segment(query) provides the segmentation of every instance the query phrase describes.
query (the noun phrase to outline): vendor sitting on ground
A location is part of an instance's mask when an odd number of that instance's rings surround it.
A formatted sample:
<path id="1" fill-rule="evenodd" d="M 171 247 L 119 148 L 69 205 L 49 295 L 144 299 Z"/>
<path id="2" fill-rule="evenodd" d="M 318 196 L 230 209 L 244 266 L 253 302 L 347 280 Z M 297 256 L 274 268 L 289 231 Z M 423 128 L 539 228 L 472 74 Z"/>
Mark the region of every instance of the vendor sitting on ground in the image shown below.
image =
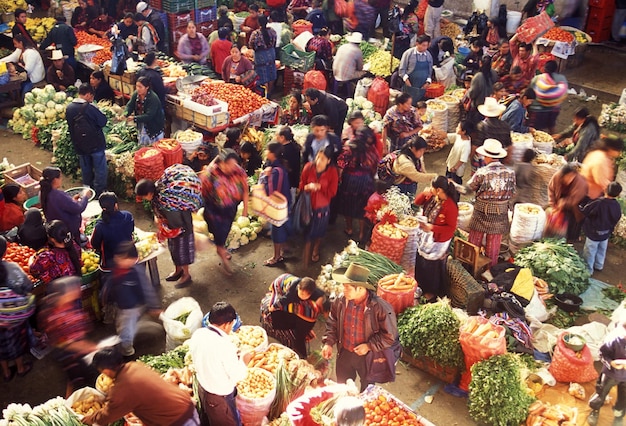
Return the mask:
<path id="1" fill-rule="evenodd" d="M 103 99 L 107 100 L 114 101 L 115 97 L 114 91 L 109 84 L 105 79 L 102 71 L 94 71 L 90 76 L 90 84 L 94 92 L 94 101 L 97 102 Z"/>
<path id="2" fill-rule="evenodd" d="M 46 81 L 54 86 L 57 91 L 65 91 L 70 86 L 74 84 L 76 80 L 73 68 L 66 62 L 67 56 L 63 55 L 60 50 L 53 50 L 51 57 L 52 64 L 48 69 L 46 75 Z"/>
<path id="3" fill-rule="evenodd" d="M 207 62 L 207 58 L 209 54 L 209 45 L 204 35 L 198 32 L 194 22 L 189 22 L 187 25 L 186 34 L 181 37 L 178 43 L 177 50 L 177 56 L 185 63 L 197 63 L 204 64 Z"/>
<path id="4" fill-rule="evenodd" d="M 24 213 L 22 207 L 23 204 L 26 200 L 28 198 L 25 191 L 17 185 L 13 184 L 6 184 L 2 189 L 1 193 L 3 194 L 5 204 L 0 216 L 0 232 L 5 232 L 24 223 Z"/>

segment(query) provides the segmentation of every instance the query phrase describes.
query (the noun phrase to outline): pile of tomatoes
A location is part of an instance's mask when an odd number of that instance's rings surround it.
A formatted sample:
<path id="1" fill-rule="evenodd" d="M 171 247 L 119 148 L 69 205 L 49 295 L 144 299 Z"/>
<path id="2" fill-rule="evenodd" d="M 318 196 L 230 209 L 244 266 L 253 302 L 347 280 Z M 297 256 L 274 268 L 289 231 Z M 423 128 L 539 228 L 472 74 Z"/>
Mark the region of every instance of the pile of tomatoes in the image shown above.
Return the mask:
<path id="1" fill-rule="evenodd" d="M 241 85 L 235 84 L 211 81 L 203 84 L 193 92 L 198 96 L 211 96 L 215 98 L 228 103 L 230 116 L 231 120 L 235 120 L 258 109 L 269 101 Z"/>
<path id="2" fill-rule="evenodd" d="M 103 47 L 103 49 L 97 51 L 92 61 L 94 63 L 100 65 L 106 61 L 112 59 L 112 54 L 111 50 L 112 44 L 107 38 L 101 38 L 96 35 L 88 33 L 84 31 L 76 31 L 77 46 L 88 44 L 95 44 Z"/>
<path id="3" fill-rule="evenodd" d="M 388 398 L 384 395 L 380 395 L 376 398 L 365 402 L 364 406 L 366 414 L 366 425 L 371 426 L 380 426 L 384 425 L 393 426 L 419 426 L 420 424 L 415 413 L 410 412 L 398 404 L 394 399 Z"/>
<path id="4" fill-rule="evenodd" d="M 12 242 L 8 242 L 6 251 L 4 257 L 1 259 L 5 261 L 13 262 L 19 265 L 22 270 L 26 273 L 31 281 L 34 281 L 34 278 L 30 275 L 29 264 L 30 258 L 35 254 L 35 250 L 31 248 L 26 246 L 22 246 L 16 243 Z"/>
<path id="5" fill-rule="evenodd" d="M 553 27 L 547 32 L 542 37 L 550 40 L 570 43 L 574 40 L 574 36 L 569 32 L 557 27 Z"/>

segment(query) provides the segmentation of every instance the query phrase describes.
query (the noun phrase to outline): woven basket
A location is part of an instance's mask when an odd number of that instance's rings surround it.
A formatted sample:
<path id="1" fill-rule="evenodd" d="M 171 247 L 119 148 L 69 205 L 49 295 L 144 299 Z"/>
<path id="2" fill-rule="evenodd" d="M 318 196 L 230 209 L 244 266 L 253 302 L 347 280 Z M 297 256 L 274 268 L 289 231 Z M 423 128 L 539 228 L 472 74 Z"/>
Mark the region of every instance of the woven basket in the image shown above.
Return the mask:
<path id="1" fill-rule="evenodd" d="M 397 264 L 401 263 L 408 236 L 400 239 L 391 238 L 382 234 L 378 229 L 381 224 L 377 224 L 373 229 L 369 251 L 373 253 L 381 254 Z"/>
<path id="2" fill-rule="evenodd" d="M 445 91 L 445 87 L 443 84 L 439 83 L 431 83 L 426 90 L 425 96 L 428 98 L 433 99 L 443 95 Z"/>
<path id="3" fill-rule="evenodd" d="M 463 266 L 459 261 L 449 257 L 446 264 L 449 282 L 448 294 L 451 300 L 451 306 L 465 309 L 471 315 L 475 315 L 483 305 L 484 299 L 484 289 Z"/>
<path id="4" fill-rule="evenodd" d="M 412 288 L 410 290 L 402 291 L 391 291 L 377 285 L 377 295 L 390 304 L 393 308 L 396 315 L 400 314 L 409 307 L 414 306 L 415 300 L 415 293 L 418 283 L 413 279 L 414 283 Z"/>
<path id="5" fill-rule="evenodd" d="M 277 191 L 268 196 L 262 183 L 252 186 L 251 208 L 259 216 L 265 219 L 273 225 L 276 226 L 282 226 L 288 219 L 288 202 L 285 196 L 281 193 Z"/>

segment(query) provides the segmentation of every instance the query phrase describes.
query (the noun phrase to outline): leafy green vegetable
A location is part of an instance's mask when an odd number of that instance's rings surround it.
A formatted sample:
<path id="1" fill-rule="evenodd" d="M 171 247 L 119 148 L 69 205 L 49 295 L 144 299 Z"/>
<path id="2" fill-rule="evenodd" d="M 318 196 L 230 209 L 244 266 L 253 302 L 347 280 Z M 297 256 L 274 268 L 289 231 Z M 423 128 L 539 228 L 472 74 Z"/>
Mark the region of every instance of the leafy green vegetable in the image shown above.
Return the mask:
<path id="1" fill-rule="evenodd" d="M 621 285 L 617 287 L 612 286 L 602 289 L 602 293 L 607 297 L 619 303 L 620 303 L 626 298 L 626 294 L 623 289 L 622 290 Z"/>
<path id="2" fill-rule="evenodd" d="M 567 244 L 564 239 L 559 240 L 553 239 L 545 239 L 522 249 L 515 255 L 515 265 L 530 268 L 534 276 L 543 279 L 548 283 L 551 293 L 557 294 L 562 293 L 572 293 L 578 296 L 588 288 L 590 275 L 584 262 L 571 244 Z"/>
<path id="3" fill-rule="evenodd" d="M 472 377 L 469 387 L 469 411 L 472 418 L 477 422 L 497 426 L 519 425 L 527 418 L 528 408 L 534 399 L 526 392 L 526 387 L 522 380 L 521 373 L 522 362 L 518 356 L 513 354 L 494 355 L 486 360 L 474 364 L 471 369 Z"/>
<path id="4" fill-rule="evenodd" d="M 398 320 L 398 328 L 400 341 L 403 347 L 416 357 L 425 356 L 444 366 L 463 367 L 463 354 L 459 340 L 459 334 L 460 322 L 447 301 L 441 301 L 436 303 L 419 305 L 414 307 L 410 307 L 401 314 Z"/>
<path id="5" fill-rule="evenodd" d="M 191 312 L 186 312 L 182 314 L 174 319 L 176 321 L 178 321 L 184 324 L 185 324 Z"/>
<path id="6" fill-rule="evenodd" d="M 171 368 L 183 368 L 185 365 L 185 358 L 189 350 L 188 346 L 182 345 L 160 355 L 145 355 L 140 357 L 139 361 L 147 365 L 161 374 L 166 373 Z"/>

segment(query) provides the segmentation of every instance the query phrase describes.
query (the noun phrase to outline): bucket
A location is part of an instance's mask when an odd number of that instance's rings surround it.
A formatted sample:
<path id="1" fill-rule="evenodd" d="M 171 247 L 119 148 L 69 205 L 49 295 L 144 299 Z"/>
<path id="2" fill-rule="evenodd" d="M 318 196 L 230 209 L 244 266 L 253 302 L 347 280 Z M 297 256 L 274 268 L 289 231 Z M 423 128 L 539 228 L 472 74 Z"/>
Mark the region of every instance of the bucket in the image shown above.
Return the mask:
<path id="1" fill-rule="evenodd" d="M 522 13 L 521 12 L 513 11 L 507 11 L 507 16 L 506 31 L 509 35 L 515 33 L 520 24 L 521 20 Z"/>
<path id="2" fill-rule="evenodd" d="M 35 196 L 30 198 L 24 202 L 23 206 L 24 210 L 27 210 L 32 207 L 41 208 L 41 205 L 39 199 L 39 194 Z"/>

